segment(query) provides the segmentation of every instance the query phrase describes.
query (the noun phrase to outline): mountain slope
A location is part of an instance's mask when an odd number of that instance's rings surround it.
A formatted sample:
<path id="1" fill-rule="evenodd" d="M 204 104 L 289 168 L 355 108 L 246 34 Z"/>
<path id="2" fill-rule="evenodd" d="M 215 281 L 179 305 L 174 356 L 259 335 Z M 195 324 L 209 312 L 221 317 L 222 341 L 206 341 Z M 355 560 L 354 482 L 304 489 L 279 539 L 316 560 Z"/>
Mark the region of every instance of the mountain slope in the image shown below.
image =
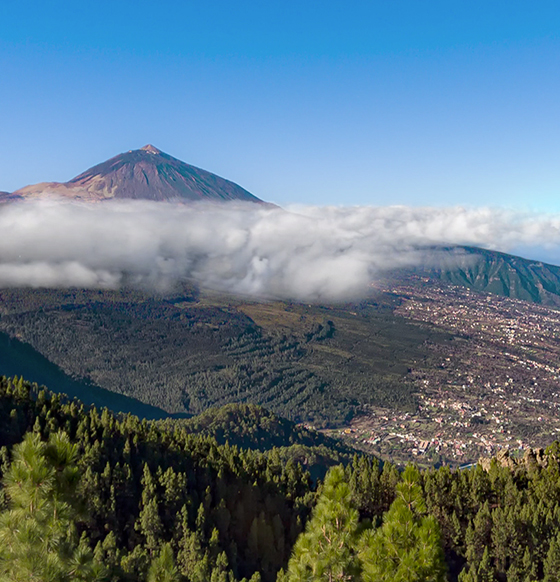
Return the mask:
<path id="1" fill-rule="evenodd" d="M 248 403 L 234 403 L 223 406 L 211 408 L 190 419 L 171 420 L 167 421 L 193 434 L 203 434 L 215 438 L 220 445 L 228 442 L 241 448 L 264 451 L 269 450 L 274 447 L 289 447 L 293 445 L 302 445 L 310 447 L 326 446 L 338 451 L 348 454 L 351 450 L 339 442 L 325 436 L 318 432 L 310 430 L 287 419 L 276 415 L 263 407 Z"/>
<path id="2" fill-rule="evenodd" d="M 313 430 L 309 430 L 303 426 L 276 415 L 262 407 L 245 403 L 233 403 L 222 407 L 209 409 L 190 419 L 167 419 L 158 423 L 159 427 L 178 430 L 188 434 L 214 437 L 219 445 L 227 444 L 241 448 L 265 452 L 274 450 L 275 454 L 285 462 L 290 460 L 299 464 L 308 470 L 313 479 L 323 478 L 328 467 L 341 463 L 348 464 L 356 452 L 353 448 Z"/>
<path id="3" fill-rule="evenodd" d="M 0 203 L 7 202 L 9 202 L 23 199 L 23 197 L 14 193 L 14 194 L 8 192 L 2 191 L 0 191 Z"/>
<path id="4" fill-rule="evenodd" d="M 223 201 L 236 200 L 254 202 L 263 202 L 235 183 L 208 172 L 185 163 L 159 150 L 150 144 L 138 150 L 134 150 L 118 155 L 87 170 L 66 183 L 48 182 L 27 186 L 3 198 L 8 200 L 21 198 L 26 199 L 34 199 L 48 195 L 93 202 L 111 199 L 125 199 L 180 202 L 205 201 Z M 0 201 L 4 200 L 0 194 Z"/>
<path id="5" fill-rule="evenodd" d="M 241 419 L 250 416 L 247 404 L 258 404 L 287 419 L 325 428 L 382 458 L 411 459 L 427 464 L 444 461 L 455 465 L 478 459 L 481 453 L 493 454 L 499 446 L 542 446 L 556 430 L 560 431 L 558 386 L 560 353 L 560 309 L 479 292 L 422 276 L 372 289 L 372 296 L 358 303 L 324 306 L 289 303 L 262 303 L 188 288 L 158 297 L 132 290 L 104 291 L 4 289 L 0 298 L 0 374 L 31 376 L 59 391 L 67 389 L 39 376 L 47 360 L 91 403 L 90 385 L 180 416 L 200 414 L 210 407 L 238 404 L 191 420 L 172 421 L 190 431 L 203 432 L 239 445 L 258 448 L 274 434 L 274 444 L 309 468 L 322 445 L 291 438 L 291 428 L 257 411 L 248 425 Z"/>
<path id="6" fill-rule="evenodd" d="M 141 422 L 134 416 L 115 417 L 106 410 L 86 409 L 77 401 L 68 403 L 21 380 L 10 380 L 0 377 L 0 484 L 1 513 L 6 507 L 2 479 L 11 447 L 22 440 L 24 433 L 34 430 L 45 437 L 62 429 L 80 450 L 76 464 L 79 471 L 84 520 L 75 515 L 78 530 L 87 532 L 87 542 L 109 572 L 104 580 L 146 580 L 150 554 L 156 541 L 158 546 L 171 541 L 176 549 L 177 563 L 182 573 L 181 580 L 216 580 L 245 581 L 258 571 L 263 582 L 275 582 L 277 570 L 286 565 L 293 545 L 304 524 L 314 498 L 308 474 L 296 463 L 285 463 L 276 455 L 268 455 L 219 445 L 211 438 L 167 429 L 160 424 Z M 2 544 L 2 566 L 6 565 L 6 544 Z M 257 546 L 254 542 L 258 536 L 270 541 Z"/>
<path id="7" fill-rule="evenodd" d="M 466 287 L 474 290 L 537 303 L 554 306 L 560 305 L 560 267 L 499 252 L 473 247 L 460 247 L 454 250 L 452 261 L 425 270 L 425 275 L 449 283 Z"/>
<path id="8" fill-rule="evenodd" d="M 318 425 L 344 422 L 363 403 L 377 402 L 413 410 L 414 402 L 409 384 L 402 380 L 414 361 L 424 357 L 424 341 L 446 342 L 449 336 L 430 329 L 420 329 L 392 316 L 390 306 L 372 305 L 326 308 L 293 304 L 248 302 L 209 293 L 177 295 L 159 299 L 126 292 L 59 291 L 2 289 L 0 330 L 27 343 L 73 378 L 87 378 L 92 384 L 160 407 L 171 413 L 197 414 L 210 407 L 236 402 L 249 402 L 262 405 L 281 416 Z M 0 350 L 0 375 L 4 363 Z M 26 372 L 11 369 L 11 375 Z"/>

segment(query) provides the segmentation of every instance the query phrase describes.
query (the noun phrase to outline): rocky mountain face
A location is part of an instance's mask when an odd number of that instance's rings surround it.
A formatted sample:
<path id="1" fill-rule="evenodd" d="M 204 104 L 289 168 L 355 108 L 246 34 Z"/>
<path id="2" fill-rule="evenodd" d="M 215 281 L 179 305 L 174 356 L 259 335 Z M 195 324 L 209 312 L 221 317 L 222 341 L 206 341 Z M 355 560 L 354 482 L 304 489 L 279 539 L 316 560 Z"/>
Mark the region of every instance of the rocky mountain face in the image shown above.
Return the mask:
<path id="1" fill-rule="evenodd" d="M 116 156 L 87 170 L 66 183 L 46 182 L 24 187 L 12 193 L 0 193 L 0 202 L 24 199 L 35 199 L 47 196 L 54 196 L 91 202 L 96 202 L 111 199 L 127 199 L 178 202 L 207 201 L 226 201 L 235 200 L 261 203 L 262 201 L 241 187 L 234 183 L 209 172 L 185 163 L 163 152 L 151 145 L 147 145 L 139 150 L 133 150 Z"/>
<path id="2" fill-rule="evenodd" d="M 509 449 L 500 449 L 497 453 L 495 457 L 482 457 L 478 460 L 478 464 L 486 471 L 489 472 L 492 466 L 492 461 L 495 460 L 498 465 L 509 469 L 515 472 L 521 472 L 524 470 L 534 470 L 535 466 L 545 469 L 551 464 L 551 461 L 557 461 L 553 452 L 546 454 L 544 448 L 532 448 L 530 447 L 523 450 L 523 456 L 516 458 L 511 457 Z"/>

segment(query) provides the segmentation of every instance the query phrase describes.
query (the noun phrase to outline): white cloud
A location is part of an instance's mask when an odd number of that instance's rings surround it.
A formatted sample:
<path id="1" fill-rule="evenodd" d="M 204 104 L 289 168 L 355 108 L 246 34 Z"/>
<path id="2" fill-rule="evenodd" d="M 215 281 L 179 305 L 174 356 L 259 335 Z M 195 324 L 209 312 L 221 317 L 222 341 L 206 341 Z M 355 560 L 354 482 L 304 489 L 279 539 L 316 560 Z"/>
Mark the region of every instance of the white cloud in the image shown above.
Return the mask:
<path id="1" fill-rule="evenodd" d="M 65 202 L 43 201 L 3 205 L 0 209 L 0 286 L 116 288 L 125 281 L 156 287 L 165 287 L 179 280 L 192 279 L 207 287 L 260 297 L 315 301 L 343 299 L 360 296 L 374 276 L 398 267 L 442 260 L 454 260 L 425 250 L 429 245 L 471 245 L 505 251 L 526 248 L 546 249 L 548 256 L 558 250 L 560 243 L 560 216 L 523 214 L 497 209 L 382 207 L 294 207 L 287 210 L 250 204 L 229 203 L 219 205 L 199 204 L 190 206 L 145 202 L 114 202 L 91 205 Z"/>

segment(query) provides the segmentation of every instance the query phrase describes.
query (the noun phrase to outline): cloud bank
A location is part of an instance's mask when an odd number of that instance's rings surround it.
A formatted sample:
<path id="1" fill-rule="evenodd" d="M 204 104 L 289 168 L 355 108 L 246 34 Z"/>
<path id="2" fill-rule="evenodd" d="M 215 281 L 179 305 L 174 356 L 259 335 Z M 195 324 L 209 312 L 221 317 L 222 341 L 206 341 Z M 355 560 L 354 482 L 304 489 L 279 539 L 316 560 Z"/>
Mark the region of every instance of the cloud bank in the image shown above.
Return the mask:
<path id="1" fill-rule="evenodd" d="M 54 287 L 117 288 L 125 283 L 162 289 L 182 280 L 193 280 L 206 287 L 255 297 L 318 301 L 342 300 L 361 296 L 375 277 L 399 267 L 412 266 L 443 259 L 424 249 L 436 245 L 472 245 L 508 252 L 531 248 L 553 256 L 560 248 L 560 216 L 525 214 L 496 209 L 381 207 L 294 207 L 287 210 L 250 204 L 229 203 L 220 205 L 201 204 L 189 206 L 144 202 L 115 202 L 92 205 L 64 202 L 43 201 L 9 204 L 0 207 L 0 287 Z"/>

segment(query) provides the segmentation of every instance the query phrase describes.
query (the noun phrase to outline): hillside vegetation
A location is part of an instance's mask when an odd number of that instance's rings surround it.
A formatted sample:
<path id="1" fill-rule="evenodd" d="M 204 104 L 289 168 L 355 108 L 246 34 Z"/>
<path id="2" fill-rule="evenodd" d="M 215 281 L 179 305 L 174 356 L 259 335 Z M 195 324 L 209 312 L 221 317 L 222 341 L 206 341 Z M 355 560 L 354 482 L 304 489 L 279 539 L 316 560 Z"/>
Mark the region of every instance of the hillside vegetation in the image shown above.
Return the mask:
<path id="1" fill-rule="evenodd" d="M 401 475 L 393 465 L 363 456 L 330 471 L 324 484 L 317 488 L 297 463 L 282 460 L 275 447 L 264 453 L 218 444 L 214 438 L 190 434 L 178 426 L 168 427 L 160 421 L 141 421 L 130 415 L 120 417 L 73 402 L 68 403 L 21 380 L 0 379 L 0 463 L 3 486 L 0 505 L 0 538 L 12 543 L 0 545 L 0 575 L 12 580 L 47 579 L 38 575 L 47 562 L 37 559 L 43 554 L 58 577 L 48 579 L 171 580 L 191 582 L 282 581 L 325 580 L 336 571 L 356 581 L 395 580 L 400 572 L 416 572 L 416 580 L 558 581 L 560 557 L 560 444 L 554 443 L 545 451 L 528 451 L 517 461 L 506 454 L 471 469 L 452 472 L 448 467 L 420 472 L 410 467 Z M 247 410 L 247 429 L 263 430 L 265 424 L 256 411 Z M 21 533 L 41 534 L 41 545 L 33 544 Z M 31 494 L 40 504 L 40 512 L 26 502 Z M 9 526 L 19 516 L 26 528 Z"/>
<path id="2" fill-rule="evenodd" d="M 293 422 L 304 423 L 348 440 L 349 445 L 398 463 L 416 459 L 423 466 L 446 463 L 457 466 L 497 452 L 501 447 L 546 446 L 555 430 L 560 430 L 558 386 L 560 347 L 558 336 L 560 309 L 479 292 L 416 275 L 400 281 L 379 282 L 366 301 L 326 306 L 278 302 L 263 303 L 199 290 L 188 285 L 171 293 L 156 295 L 135 290 L 106 291 L 2 290 L 0 306 L 0 374 L 21 375 L 92 404 L 153 419 L 170 417 L 184 419 L 227 404 L 255 404 Z M 301 443 L 297 457 L 311 466 L 323 460 L 319 450 L 310 451 Z"/>
<path id="3" fill-rule="evenodd" d="M 280 303 L 264 304 L 197 292 L 186 287 L 181 294 L 156 297 L 134 292 L 3 290 L 0 330 L 25 342 L 72 377 L 138 400 L 171 413 L 196 414 L 209 407 L 235 402 L 248 402 L 262 405 L 287 418 L 320 426 L 341 424 L 352 417 L 361 407 L 374 404 L 412 411 L 417 406 L 412 387 L 405 377 L 414 364 L 429 365 L 430 361 L 424 343 L 446 343 L 452 336 L 433 327 L 414 324 L 392 315 L 394 298 L 384 295 L 373 301 L 350 305 L 325 307 Z"/>
<path id="4" fill-rule="evenodd" d="M 341 463 L 348 464 L 356 453 L 354 448 L 283 418 L 278 416 L 259 406 L 251 404 L 229 404 L 222 407 L 210 409 L 188 420 L 172 420 L 160 421 L 160 425 L 172 430 L 178 430 L 186 433 L 213 437 L 220 445 L 225 444 L 234 445 L 240 448 L 266 452 L 271 450 L 285 461 L 295 461 L 307 469 L 313 479 L 323 478 L 328 467 Z"/>
<path id="5" fill-rule="evenodd" d="M 448 262 L 447 266 L 428 269 L 425 273 L 433 278 L 481 292 L 489 293 L 546 305 L 560 306 L 560 267 L 499 252 L 473 247 L 458 247 L 453 254 L 455 260 Z"/>

